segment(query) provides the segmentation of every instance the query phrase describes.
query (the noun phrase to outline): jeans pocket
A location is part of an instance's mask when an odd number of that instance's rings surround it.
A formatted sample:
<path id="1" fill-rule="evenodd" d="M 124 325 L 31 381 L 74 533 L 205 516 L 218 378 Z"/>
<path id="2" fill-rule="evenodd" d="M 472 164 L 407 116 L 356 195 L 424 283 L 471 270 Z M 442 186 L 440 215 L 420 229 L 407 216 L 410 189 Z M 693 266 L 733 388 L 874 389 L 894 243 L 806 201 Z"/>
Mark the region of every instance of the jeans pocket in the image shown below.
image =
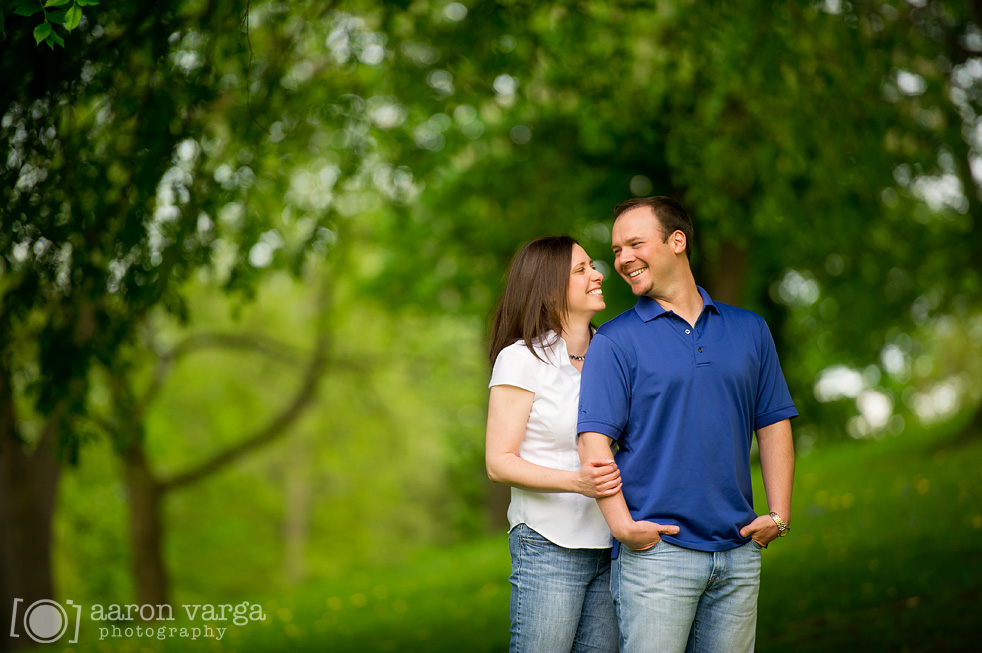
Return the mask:
<path id="1" fill-rule="evenodd" d="M 625 550 L 630 552 L 633 554 L 641 556 L 651 554 L 667 545 L 664 539 L 662 538 L 651 547 L 641 550 L 632 549 L 623 545 L 622 546 L 622 551 Z"/>
<path id="2" fill-rule="evenodd" d="M 523 522 L 516 527 L 521 544 L 533 547 L 556 546 L 555 544 Z"/>

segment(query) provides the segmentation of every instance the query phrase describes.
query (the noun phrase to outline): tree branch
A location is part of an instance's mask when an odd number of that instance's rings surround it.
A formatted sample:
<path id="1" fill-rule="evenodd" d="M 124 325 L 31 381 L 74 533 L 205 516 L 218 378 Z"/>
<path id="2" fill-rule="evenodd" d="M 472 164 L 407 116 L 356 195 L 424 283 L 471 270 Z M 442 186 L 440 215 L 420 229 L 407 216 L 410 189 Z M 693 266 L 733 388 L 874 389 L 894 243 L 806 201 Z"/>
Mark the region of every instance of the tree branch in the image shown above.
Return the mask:
<path id="1" fill-rule="evenodd" d="M 221 470 L 254 451 L 268 444 L 287 432 L 289 427 L 298 419 L 314 400 L 319 382 L 328 364 L 328 353 L 330 342 L 331 327 L 328 323 L 328 308 L 331 303 L 332 288 L 326 280 L 318 297 L 317 330 L 315 345 L 300 387 L 293 398 L 280 413 L 270 420 L 268 424 L 240 442 L 217 453 L 201 463 L 160 483 L 160 491 L 164 493 L 193 484 Z M 199 346 L 204 342 L 256 347 L 257 338 L 246 339 L 214 336 L 192 341 Z M 191 340 L 184 342 L 185 348 L 175 350 L 176 354 L 195 348 Z M 266 340 L 267 345 L 274 341 Z"/>
<path id="2" fill-rule="evenodd" d="M 295 364 L 308 358 L 309 354 L 283 342 L 257 334 L 199 333 L 187 337 L 169 351 L 162 354 L 159 358 L 157 366 L 150 384 L 135 408 L 135 414 L 138 419 L 143 417 L 147 409 L 159 393 L 168 374 L 176 361 L 194 352 L 210 348 L 219 349 L 246 350 L 256 352 L 272 358 Z"/>
<path id="3" fill-rule="evenodd" d="M 244 440 L 218 453 L 202 463 L 161 483 L 160 487 L 162 492 L 167 492 L 193 484 L 219 471 L 257 449 L 269 443 L 285 433 L 304 411 L 315 397 L 319 380 L 327 364 L 328 337 L 324 332 L 318 335 L 314 354 L 307 368 L 302 385 L 291 402 L 263 428 Z"/>

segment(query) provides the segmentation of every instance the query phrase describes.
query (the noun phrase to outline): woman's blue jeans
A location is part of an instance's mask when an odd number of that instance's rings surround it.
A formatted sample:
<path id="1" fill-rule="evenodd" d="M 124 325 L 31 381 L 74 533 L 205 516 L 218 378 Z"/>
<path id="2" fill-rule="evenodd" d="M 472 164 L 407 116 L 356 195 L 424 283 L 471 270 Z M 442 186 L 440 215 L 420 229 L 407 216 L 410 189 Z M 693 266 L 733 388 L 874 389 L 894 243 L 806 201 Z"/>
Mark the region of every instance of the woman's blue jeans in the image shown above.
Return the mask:
<path id="1" fill-rule="evenodd" d="M 519 524 L 510 532 L 509 545 L 512 562 L 511 586 L 511 653 L 565 653 L 586 651 L 616 653 L 618 645 L 617 619 L 610 591 L 610 549 L 567 549 L 554 544 L 524 524 Z"/>
<path id="2" fill-rule="evenodd" d="M 620 623 L 622 653 L 648 653 L 652 651 L 671 653 L 750 653 L 754 648 L 761 555 L 761 547 L 752 541 L 735 549 L 715 553 L 687 549 L 662 541 L 646 551 L 634 551 L 622 546 L 613 564 L 611 591 L 616 604 Z"/>

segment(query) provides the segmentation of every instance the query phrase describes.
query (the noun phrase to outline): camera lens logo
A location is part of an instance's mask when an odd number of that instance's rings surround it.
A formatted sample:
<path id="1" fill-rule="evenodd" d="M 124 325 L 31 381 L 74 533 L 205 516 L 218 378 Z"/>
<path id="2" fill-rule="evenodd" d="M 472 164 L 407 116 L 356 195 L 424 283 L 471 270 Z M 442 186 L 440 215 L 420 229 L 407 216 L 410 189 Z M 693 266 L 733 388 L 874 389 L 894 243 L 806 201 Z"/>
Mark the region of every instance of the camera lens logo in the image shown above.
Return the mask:
<path id="1" fill-rule="evenodd" d="M 69 614 L 61 604 L 49 599 L 41 599 L 34 602 L 23 611 L 22 620 L 23 632 L 34 641 L 40 643 L 50 643 L 59 640 L 72 626 Z M 24 599 L 14 598 L 10 630 L 11 638 L 16 638 L 21 635 L 16 632 L 17 627 L 19 607 Z M 69 643 L 77 643 L 81 612 L 81 607 L 68 600 L 66 604 L 75 610 L 74 621 L 74 631 Z"/>

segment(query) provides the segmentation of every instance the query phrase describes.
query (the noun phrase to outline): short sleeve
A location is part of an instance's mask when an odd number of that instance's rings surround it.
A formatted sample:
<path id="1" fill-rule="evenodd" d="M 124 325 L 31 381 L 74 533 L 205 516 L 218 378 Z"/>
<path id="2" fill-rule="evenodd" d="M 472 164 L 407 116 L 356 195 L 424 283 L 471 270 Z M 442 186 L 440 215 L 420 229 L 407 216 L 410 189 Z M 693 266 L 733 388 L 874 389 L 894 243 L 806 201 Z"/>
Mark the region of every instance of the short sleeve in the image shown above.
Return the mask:
<path id="1" fill-rule="evenodd" d="M 502 349 L 497 356 L 492 372 L 489 388 L 501 385 L 510 385 L 536 393 L 538 366 L 543 364 L 528 349 L 523 342 L 518 342 Z"/>
<path id="2" fill-rule="evenodd" d="M 583 369 L 579 402 L 578 432 L 598 432 L 615 440 L 619 440 L 627 424 L 631 395 L 631 377 L 630 368 L 620 349 L 608 338 L 598 333 L 592 340 Z"/>
<path id="3" fill-rule="evenodd" d="M 766 323 L 762 321 L 760 335 L 760 365 L 754 422 L 754 430 L 762 428 L 783 420 L 798 416 L 780 365 L 773 338 Z"/>

